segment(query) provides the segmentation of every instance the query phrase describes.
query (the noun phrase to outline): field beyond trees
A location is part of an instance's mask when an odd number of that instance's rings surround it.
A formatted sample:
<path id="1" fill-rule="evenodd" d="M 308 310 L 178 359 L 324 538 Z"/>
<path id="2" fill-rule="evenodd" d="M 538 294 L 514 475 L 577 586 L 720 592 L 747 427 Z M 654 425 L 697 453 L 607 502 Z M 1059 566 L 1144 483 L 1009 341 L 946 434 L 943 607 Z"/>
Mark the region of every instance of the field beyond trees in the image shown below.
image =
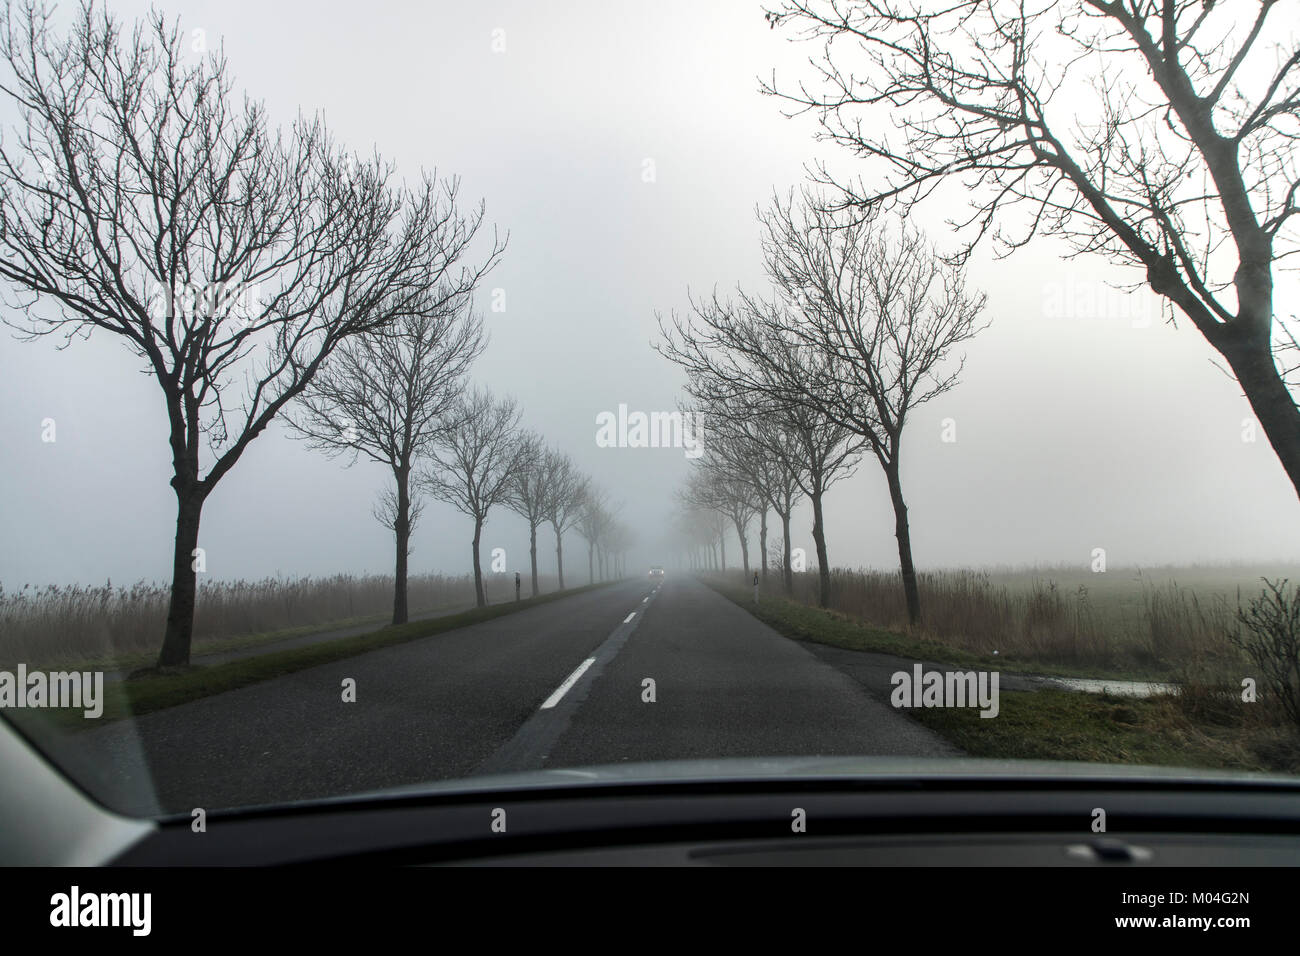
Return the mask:
<path id="1" fill-rule="evenodd" d="M 22 662 L 32 666 L 95 664 L 108 667 L 154 654 L 167 617 L 170 585 L 140 582 L 127 586 L 25 586 L 11 591 L 0 585 L 0 668 Z M 394 576 L 340 574 L 335 576 L 206 582 L 198 588 L 195 619 L 195 654 L 259 643 L 310 632 L 367 623 L 382 624 L 392 615 Z M 473 575 L 424 574 L 409 577 L 409 600 L 413 615 L 437 609 L 464 609 L 476 604 Z M 514 575 L 501 573 L 484 576 L 489 604 L 514 600 Z M 556 589 L 557 581 L 544 575 L 538 582 L 545 593 Z M 524 597 L 530 592 L 527 580 L 523 584 Z"/>
<path id="2" fill-rule="evenodd" d="M 911 628 L 897 572 L 837 569 L 832 571 L 829 609 L 872 625 L 982 656 L 994 654 L 1004 663 L 1082 676 L 1108 676 L 1180 681 L 1208 669 L 1239 671 L 1244 662 L 1226 639 L 1238 607 L 1260 594 L 1264 578 L 1300 581 L 1300 564 L 1276 563 L 1113 568 L 1099 573 L 1066 565 L 1012 568 L 950 569 L 917 572 L 926 617 L 919 627 Z M 794 600 L 816 607 L 819 578 L 811 571 L 794 575 Z M 780 577 L 771 573 L 767 594 L 779 594 Z"/>

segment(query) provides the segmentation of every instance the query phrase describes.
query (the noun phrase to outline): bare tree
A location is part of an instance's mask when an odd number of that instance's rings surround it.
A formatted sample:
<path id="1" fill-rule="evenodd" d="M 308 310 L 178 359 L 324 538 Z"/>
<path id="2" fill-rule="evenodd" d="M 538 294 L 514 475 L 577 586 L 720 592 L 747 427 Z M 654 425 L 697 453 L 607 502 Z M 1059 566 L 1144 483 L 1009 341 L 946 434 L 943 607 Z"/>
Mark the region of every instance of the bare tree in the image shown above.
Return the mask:
<path id="1" fill-rule="evenodd" d="M 731 522 L 738 534 L 748 571 L 746 534 L 748 525 L 754 514 L 750 488 L 726 470 L 719 461 L 706 459 L 705 464 L 692 470 L 678 496 L 679 505 L 685 512 L 697 514 L 709 533 L 710 547 L 716 542 L 720 552 L 720 571 L 726 572 L 726 546 L 727 522 Z"/>
<path id="2" fill-rule="evenodd" d="M 749 560 L 747 534 L 749 521 L 756 515 L 759 520 L 759 559 L 762 583 L 766 585 L 768 578 L 768 563 L 767 550 L 769 501 L 763 487 L 769 463 L 765 449 L 750 440 L 750 436 L 742 432 L 719 436 L 715 433 L 710 440 L 710 450 L 725 461 L 725 470 L 732 476 L 740 506 L 732 519 L 740 535 L 742 523 L 746 533 L 741 534 L 742 552 L 745 576 L 749 577 Z"/>
<path id="3" fill-rule="evenodd" d="M 16 111 L 20 123 L 0 150 L 0 276 L 19 292 L 12 303 L 27 319 L 17 327 L 30 336 L 103 332 L 119 335 L 161 389 L 167 414 L 177 515 L 170 607 L 158 665 L 186 665 L 190 656 L 201 509 L 216 486 L 281 410 L 306 388 L 331 353 L 351 336 L 371 332 L 426 305 L 431 286 L 448 277 L 480 220 L 456 213 L 453 193 L 428 179 L 416 191 L 389 185 L 393 170 L 378 159 L 355 161 L 331 143 L 320 121 L 300 119 L 288 134 L 270 131 L 261 105 L 233 97 L 224 61 L 217 55 L 187 66 L 178 28 L 157 14 L 127 36 L 107 12 L 83 5 L 66 37 L 53 36 L 45 7 L 6 3 L 0 33 L 0 58 L 7 68 L 0 91 Z"/>
<path id="4" fill-rule="evenodd" d="M 783 545 L 783 589 L 788 596 L 793 590 L 791 543 L 791 521 L 794 508 L 801 495 L 801 480 L 808 471 L 807 461 L 821 456 L 807 453 L 807 447 L 791 426 L 800 421 L 799 408 L 775 409 L 762 400 L 754 401 L 747 395 L 732 394 L 729 399 L 717 394 L 697 377 L 688 390 L 700 401 L 708 394 L 708 417 L 712 424 L 709 453 L 726 460 L 730 469 L 754 488 L 761 519 L 760 540 L 762 579 L 766 585 L 768 571 L 767 510 L 772 509 L 781 521 Z"/>
<path id="5" fill-rule="evenodd" d="M 549 491 L 547 483 L 550 474 L 547 468 L 547 453 L 542 438 L 533 432 L 520 437 L 520 450 L 522 460 L 507 488 L 505 504 L 526 520 L 529 526 L 531 579 L 531 594 L 535 597 L 539 593 L 537 555 L 537 527 L 545 520 Z"/>
<path id="6" fill-rule="evenodd" d="M 687 486 L 688 494 L 692 504 L 719 512 L 731 522 L 737 534 L 742 554 L 742 569 L 747 579 L 749 572 L 749 553 L 747 537 L 750 523 L 764 506 L 749 470 L 751 463 L 744 459 L 744 449 L 738 448 L 734 441 L 728 441 L 725 432 L 721 435 L 715 433 L 710 440 L 708 455 L 700 461 Z"/>
<path id="7" fill-rule="evenodd" d="M 727 518 L 721 511 L 711 507 L 699 510 L 701 525 L 704 532 L 711 559 L 711 565 L 713 569 L 725 574 L 726 570 L 726 550 Z"/>
<path id="8" fill-rule="evenodd" d="M 608 522 L 607 495 L 603 490 L 589 484 L 580 502 L 580 509 L 576 518 L 576 529 L 588 544 L 589 572 L 589 584 L 595 583 L 596 577 L 595 557 L 601 534 Z"/>
<path id="9" fill-rule="evenodd" d="M 617 525 L 617 515 L 622 505 L 612 505 L 607 498 L 603 498 L 593 503 L 591 529 L 593 533 L 597 568 L 601 580 L 607 580 L 613 573 L 612 563 L 613 547 Z"/>
<path id="10" fill-rule="evenodd" d="M 521 411 L 513 398 L 495 399 L 487 389 L 476 388 L 460 397 L 454 417 L 459 424 L 443 445 L 436 448 L 428 457 L 429 467 L 417 475 L 417 484 L 435 497 L 452 505 L 473 520 L 472 557 L 477 607 L 486 606 L 480 558 L 481 534 L 491 508 L 505 502 L 516 473 L 528 463 L 529 444 L 521 442 L 518 430 Z"/>
<path id="11" fill-rule="evenodd" d="M 812 532 L 818 565 L 819 581 L 819 606 L 829 607 L 831 582 L 823 502 L 825 494 L 839 481 L 855 474 L 862 443 L 849 430 L 814 408 L 794 403 L 789 406 L 789 432 L 800 457 L 786 462 L 802 493 L 809 498 L 813 514 Z"/>
<path id="12" fill-rule="evenodd" d="M 814 196 L 805 194 L 802 203 L 775 201 L 763 218 L 766 268 L 791 308 L 766 313 L 782 334 L 799 339 L 832 360 L 820 367 L 826 374 L 805 379 L 805 399 L 822 414 L 864 440 L 884 472 L 895 517 L 895 531 L 909 619 L 915 626 L 922 618 L 900 469 L 903 432 L 911 411 L 957 384 L 964 359 L 954 359 L 954 349 L 977 334 L 985 297 L 966 288 L 963 266 L 939 258 L 928 246 L 922 234 L 903 223 L 891 231 L 883 218 L 854 218 L 825 209 Z"/>
<path id="13" fill-rule="evenodd" d="M 678 492 L 678 509 L 674 514 L 672 521 L 673 536 L 677 539 L 679 547 L 685 551 L 687 567 L 695 571 L 705 570 L 710 567 L 709 558 L 709 549 L 712 538 L 703 512 L 686 505 L 684 497 Z"/>
<path id="14" fill-rule="evenodd" d="M 626 576 L 626 557 L 635 543 L 635 536 L 631 529 L 624 523 L 620 521 L 613 521 L 607 535 L 607 548 L 611 557 L 611 577 L 618 579 Z"/>
<path id="15" fill-rule="evenodd" d="M 807 471 L 806 457 L 800 454 L 800 439 L 785 422 L 761 422 L 753 441 L 759 464 L 754 481 L 763 498 L 780 519 L 782 531 L 782 580 L 784 593 L 789 597 L 793 592 L 791 524 L 793 511 L 801 494 L 801 480 Z M 766 564 L 766 535 L 762 544 Z"/>
<path id="16" fill-rule="evenodd" d="M 313 446 L 333 455 L 351 453 L 353 463 L 360 455 L 389 468 L 394 486 L 382 494 L 375 516 L 394 533 L 396 549 L 393 625 L 408 622 L 408 561 L 411 536 L 422 509 L 418 497 L 411 497 L 412 469 L 460 424 L 451 417 L 469 368 L 486 346 L 481 319 L 471 312 L 465 288 L 442 287 L 419 314 L 403 317 L 383 333 L 354 337 L 338 348 L 299 400 L 300 410 L 290 424 Z M 491 257 L 479 275 L 493 264 Z"/>
<path id="17" fill-rule="evenodd" d="M 543 514 L 555 533 L 557 569 L 560 590 L 564 590 L 563 534 L 574 526 L 580 517 L 590 482 L 579 473 L 572 460 L 566 455 L 556 451 L 547 451 L 544 461 L 546 494 Z"/>
<path id="18" fill-rule="evenodd" d="M 1287 381 L 1284 355 L 1296 333 L 1281 328 L 1274 307 L 1275 272 L 1281 260 L 1297 253 L 1300 171 L 1295 149 L 1300 108 L 1300 52 L 1275 0 L 1230 4 L 1193 0 L 1072 0 L 1031 6 L 1011 0 L 955 0 L 938 8 L 901 0 L 788 0 L 765 14 L 773 26 L 788 25 L 818 46 L 814 82 L 781 91 L 774 80 L 762 89 L 820 117 L 822 135 L 865 159 L 875 176 L 867 183 L 838 183 L 822 166 L 816 176 L 841 187 L 845 207 L 915 206 L 949 184 L 962 188 L 972 204 L 964 256 L 988 232 L 1004 254 L 1044 233 L 1063 237 L 1076 254 L 1097 253 L 1133 269 L 1175 314 L 1185 315 L 1229 366 L 1300 496 L 1300 409 Z"/>
<path id="19" fill-rule="evenodd" d="M 813 536 L 818 558 L 821 607 L 830 605 L 830 576 L 822 498 L 832 485 L 853 473 L 863 440 L 827 413 L 819 390 L 826 384 L 844 380 L 834 368 L 836 357 L 789 332 L 787 310 L 777 302 L 767 302 L 740 292 L 736 302 L 722 301 L 716 294 L 709 300 L 692 300 L 692 315 L 659 322 L 664 340 L 656 349 L 688 372 L 688 392 L 713 408 L 740 407 L 753 417 L 768 417 L 786 431 L 801 457 L 784 461 L 803 493 L 809 497 L 813 512 Z"/>

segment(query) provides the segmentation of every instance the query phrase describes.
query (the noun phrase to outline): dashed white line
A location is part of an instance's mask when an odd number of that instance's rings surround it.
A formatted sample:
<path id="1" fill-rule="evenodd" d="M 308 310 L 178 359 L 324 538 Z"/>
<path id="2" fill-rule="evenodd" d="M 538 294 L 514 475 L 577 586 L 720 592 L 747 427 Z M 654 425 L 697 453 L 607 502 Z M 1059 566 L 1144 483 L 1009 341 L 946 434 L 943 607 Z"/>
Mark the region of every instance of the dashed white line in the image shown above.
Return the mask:
<path id="1" fill-rule="evenodd" d="M 540 709 L 550 709 L 555 707 L 573 685 L 577 682 L 596 659 L 592 657 L 585 660 L 556 690 L 542 705 Z"/>
<path id="2" fill-rule="evenodd" d="M 592 657 L 585 660 L 556 690 L 541 706 L 542 710 L 554 708 L 591 665 L 595 662 L 596 658 Z M 624 619 L 623 623 L 630 623 L 636 615 L 635 610 Z M 648 601 L 648 597 L 644 600 Z"/>

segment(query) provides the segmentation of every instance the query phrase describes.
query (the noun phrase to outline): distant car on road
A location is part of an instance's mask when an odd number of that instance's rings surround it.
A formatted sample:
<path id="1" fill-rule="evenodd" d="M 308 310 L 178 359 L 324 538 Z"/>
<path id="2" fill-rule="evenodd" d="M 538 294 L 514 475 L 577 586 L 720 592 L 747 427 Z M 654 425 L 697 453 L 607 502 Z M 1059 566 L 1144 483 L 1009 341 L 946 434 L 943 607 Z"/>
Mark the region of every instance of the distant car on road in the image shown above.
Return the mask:
<path id="1" fill-rule="evenodd" d="M 664 569 L 660 566 L 655 566 L 650 569 L 648 576 L 652 580 L 662 579 L 664 576 Z"/>

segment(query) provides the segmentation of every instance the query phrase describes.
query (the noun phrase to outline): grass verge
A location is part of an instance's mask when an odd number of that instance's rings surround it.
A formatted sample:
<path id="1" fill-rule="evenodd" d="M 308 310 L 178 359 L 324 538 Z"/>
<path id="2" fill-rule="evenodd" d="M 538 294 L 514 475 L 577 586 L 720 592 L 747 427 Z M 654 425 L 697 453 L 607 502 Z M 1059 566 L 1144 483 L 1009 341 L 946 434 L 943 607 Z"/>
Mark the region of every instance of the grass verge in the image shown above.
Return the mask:
<path id="1" fill-rule="evenodd" d="M 1106 763 L 1292 773 L 1300 773 L 1300 742 L 1283 728 L 1260 726 L 1247 722 L 1220 725 L 1200 724 L 1188 718 L 1170 697 L 1135 699 L 1057 690 L 1001 692 L 998 717 L 983 720 L 977 710 L 966 708 L 929 708 L 909 710 L 908 715 L 973 756 L 1006 759 L 1084 761 Z"/>
<path id="2" fill-rule="evenodd" d="M 39 713 L 65 729 L 90 729 L 112 720 L 141 715 L 349 657 L 467 626 L 603 587 L 612 582 L 603 582 L 513 602 L 508 602 L 399 626 L 390 626 L 365 634 L 256 656 L 205 667 L 195 666 L 176 673 L 147 674 L 105 684 L 103 715 L 92 721 L 85 718 L 82 709 L 48 709 Z"/>
<path id="3" fill-rule="evenodd" d="M 390 612 L 376 614 L 221 638 L 210 638 L 193 641 L 192 657 L 229 652 L 278 643 L 285 640 L 365 625 L 380 627 L 392 616 Z M 157 659 L 157 651 L 131 653 L 86 659 L 65 657 L 44 661 L 28 662 L 28 669 L 55 670 L 86 670 L 127 671 L 149 666 Z M 429 608 L 412 609 L 411 615 L 415 615 L 444 610 L 461 605 L 448 604 Z"/>

